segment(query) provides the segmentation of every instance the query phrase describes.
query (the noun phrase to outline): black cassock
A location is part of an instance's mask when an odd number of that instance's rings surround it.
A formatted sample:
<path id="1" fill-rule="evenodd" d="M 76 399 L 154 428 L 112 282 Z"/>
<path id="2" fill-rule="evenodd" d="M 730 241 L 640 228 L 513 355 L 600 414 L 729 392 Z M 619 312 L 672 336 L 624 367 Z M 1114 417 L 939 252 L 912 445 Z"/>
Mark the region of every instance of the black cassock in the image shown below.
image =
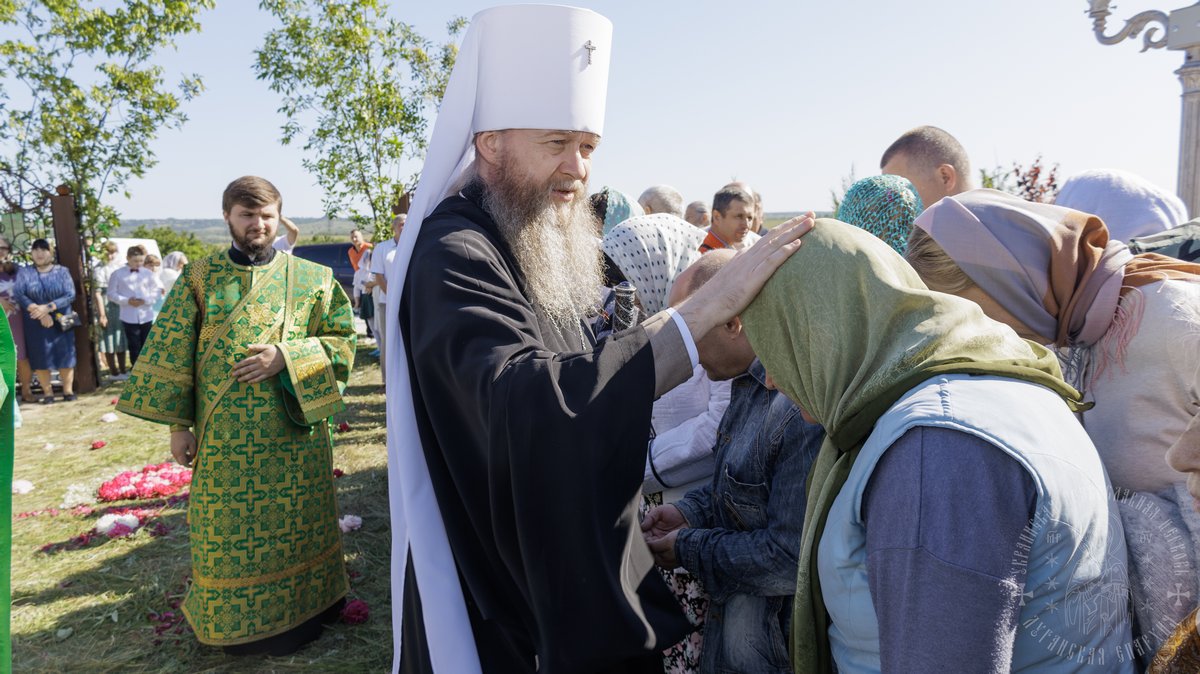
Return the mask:
<path id="1" fill-rule="evenodd" d="M 622 593 L 621 568 L 631 536 L 627 513 L 642 483 L 655 383 L 654 358 L 647 333 L 639 326 L 596 343 L 588 328 L 559 330 L 527 298 L 520 273 L 492 218 L 481 207 L 478 193 L 447 198 L 421 225 L 398 309 L 413 385 L 416 418 L 434 489 L 457 565 L 484 672 L 662 672 L 661 650 L 678 641 L 689 628 L 676 602 L 656 572 L 644 575 L 636 589 L 641 616 Z M 430 672 L 410 556 L 405 592 L 402 672 Z M 653 630 L 654 648 L 647 648 L 647 622 Z"/>

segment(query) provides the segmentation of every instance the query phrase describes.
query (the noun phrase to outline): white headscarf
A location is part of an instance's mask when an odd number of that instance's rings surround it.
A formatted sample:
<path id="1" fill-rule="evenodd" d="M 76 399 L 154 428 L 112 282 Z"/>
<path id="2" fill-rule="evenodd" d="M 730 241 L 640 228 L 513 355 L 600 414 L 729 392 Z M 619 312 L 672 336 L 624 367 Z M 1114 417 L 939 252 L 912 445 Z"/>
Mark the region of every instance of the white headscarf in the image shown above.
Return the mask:
<path id="1" fill-rule="evenodd" d="M 699 248 L 705 238 L 705 233 L 684 220 L 669 214 L 653 214 L 633 217 L 617 225 L 603 237 L 602 249 L 636 288 L 647 316 L 667 309 L 669 293 L 676 277 L 693 262 L 700 257 Z"/>
<path id="2" fill-rule="evenodd" d="M 437 207 L 474 159 L 473 138 L 477 132 L 518 128 L 602 132 L 612 38 L 612 22 L 590 10 L 550 5 L 513 5 L 484 10 L 472 18 L 446 89 L 407 222 L 388 273 L 388 306 L 398 308 L 409 263 L 424 219 Z M 387 394 L 388 470 L 392 528 L 393 672 L 398 671 L 401 653 L 402 617 L 407 553 L 411 550 L 433 670 L 440 673 L 471 674 L 481 670 L 456 566 L 433 489 L 416 423 L 406 351 L 399 327 L 397 310 L 386 315 Z"/>
<path id="3" fill-rule="evenodd" d="M 1132 173 L 1111 169 L 1098 169 L 1083 172 L 1067 180 L 1055 199 L 1055 204 L 1098 216 L 1107 226 L 1111 239 L 1127 242 L 1134 237 L 1152 234 L 1179 226 L 1188 219 L 1185 205 L 1177 196 Z"/>

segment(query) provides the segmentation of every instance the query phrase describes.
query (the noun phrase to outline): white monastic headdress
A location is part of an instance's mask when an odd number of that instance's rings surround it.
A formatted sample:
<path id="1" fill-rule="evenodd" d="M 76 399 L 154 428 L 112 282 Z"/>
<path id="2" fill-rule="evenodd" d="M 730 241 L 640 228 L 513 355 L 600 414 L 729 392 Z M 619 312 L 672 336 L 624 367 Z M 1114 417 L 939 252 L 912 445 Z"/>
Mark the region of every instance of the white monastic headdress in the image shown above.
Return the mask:
<path id="1" fill-rule="evenodd" d="M 395 649 L 393 671 L 399 670 L 406 560 L 411 548 L 433 670 L 465 674 L 481 671 L 455 563 L 433 491 L 416 424 L 406 353 L 398 322 L 399 304 L 412 251 L 423 221 L 448 194 L 474 159 L 473 138 L 477 132 L 515 128 L 573 130 L 602 134 L 612 38 L 612 22 L 590 10 L 553 5 L 512 5 L 483 10 L 472 18 L 446 89 L 412 205 L 392 266 L 388 269 L 386 369 L 388 382 L 387 413 L 388 470 L 392 528 L 392 606 Z"/>

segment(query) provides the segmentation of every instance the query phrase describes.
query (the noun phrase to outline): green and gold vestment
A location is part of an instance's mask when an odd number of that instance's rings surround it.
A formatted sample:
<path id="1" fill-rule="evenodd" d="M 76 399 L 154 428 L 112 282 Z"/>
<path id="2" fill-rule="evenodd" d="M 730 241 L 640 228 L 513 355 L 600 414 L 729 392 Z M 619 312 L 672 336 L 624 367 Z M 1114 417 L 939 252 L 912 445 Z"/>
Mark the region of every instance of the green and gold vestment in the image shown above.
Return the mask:
<path id="1" fill-rule="evenodd" d="M 265 266 L 240 266 L 223 253 L 189 264 L 169 294 L 119 401 L 118 410 L 152 421 L 193 429 L 198 440 L 188 513 L 193 581 L 182 607 L 201 643 L 225 646 L 251 642 L 285 632 L 330 607 L 348 592 L 332 474 L 332 443 L 327 418 L 345 407 L 341 395 L 350 374 L 356 339 L 350 302 L 329 268 L 278 252 Z M 261 384 L 243 384 L 229 376 L 234 364 L 247 357 L 250 344 L 275 344 L 282 352 L 287 368 Z"/>

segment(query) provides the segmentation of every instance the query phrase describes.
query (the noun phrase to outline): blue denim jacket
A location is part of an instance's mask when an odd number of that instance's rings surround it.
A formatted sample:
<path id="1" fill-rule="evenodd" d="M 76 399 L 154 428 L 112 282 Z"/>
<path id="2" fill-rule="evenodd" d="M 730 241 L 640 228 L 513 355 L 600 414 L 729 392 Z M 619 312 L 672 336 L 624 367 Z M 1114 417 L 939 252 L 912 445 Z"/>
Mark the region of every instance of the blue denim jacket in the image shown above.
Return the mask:
<path id="1" fill-rule="evenodd" d="M 691 526 L 679 532 L 675 550 L 680 565 L 700 578 L 712 601 L 705 621 L 701 672 L 742 672 L 792 674 L 786 644 L 796 579 L 798 554 L 806 502 L 806 478 L 824 437 L 823 428 L 803 421 L 797 408 L 781 393 L 765 388 L 763 366 L 756 359 L 747 372 L 732 381 L 731 401 L 718 430 L 715 473 L 711 484 L 694 489 L 676 504 Z"/>

